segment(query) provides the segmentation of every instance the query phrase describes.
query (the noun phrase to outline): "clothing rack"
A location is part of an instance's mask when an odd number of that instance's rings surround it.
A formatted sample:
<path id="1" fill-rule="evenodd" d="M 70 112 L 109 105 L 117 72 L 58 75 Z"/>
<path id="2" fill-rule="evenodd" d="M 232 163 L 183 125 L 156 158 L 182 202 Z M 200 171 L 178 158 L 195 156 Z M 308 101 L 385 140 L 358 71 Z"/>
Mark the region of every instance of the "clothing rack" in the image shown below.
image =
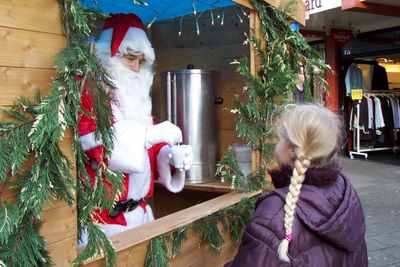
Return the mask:
<path id="1" fill-rule="evenodd" d="M 354 159 L 354 155 L 359 155 L 364 156 L 366 160 L 368 157 L 368 153 L 365 152 L 377 151 L 381 151 L 392 150 L 395 154 L 397 149 L 398 151 L 400 148 L 397 146 L 382 147 L 376 148 L 361 148 L 360 143 L 360 129 L 359 125 L 360 111 L 360 106 L 361 100 L 358 100 L 358 102 L 356 106 L 357 114 L 356 119 L 357 117 L 356 137 L 354 134 L 353 137 L 353 142 L 356 143 L 356 147 L 355 151 L 351 151 L 349 152 L 350 156 L 350 159 Z M 395 94 L 399 92 L 387 91 L 371 91 L 371 93 L 367 93 L 363 94 L 363 96 L 374 95 L 386 95 L 395 93 Z"/>

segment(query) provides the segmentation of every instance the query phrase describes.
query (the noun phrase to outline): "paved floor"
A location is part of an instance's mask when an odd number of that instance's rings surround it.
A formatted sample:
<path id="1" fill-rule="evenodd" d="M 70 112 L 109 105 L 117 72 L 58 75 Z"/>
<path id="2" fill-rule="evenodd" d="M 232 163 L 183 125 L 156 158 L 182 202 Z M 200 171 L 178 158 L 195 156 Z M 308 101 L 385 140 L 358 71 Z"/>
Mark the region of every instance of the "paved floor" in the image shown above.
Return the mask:
<path id="1" fill-rule="evenodd" d="M 366 220 L 367 231 L 366 236 L 366 240 L 368 249 L 369 267 L 400 267 L 400 166 L 381 164 L 362 159 L 354 159 L 352 160 L 347 157 L 341 157 L 341 162 L 343 167 L 343 171 L 349 178 L 352 182 L 361 200 Z"/>

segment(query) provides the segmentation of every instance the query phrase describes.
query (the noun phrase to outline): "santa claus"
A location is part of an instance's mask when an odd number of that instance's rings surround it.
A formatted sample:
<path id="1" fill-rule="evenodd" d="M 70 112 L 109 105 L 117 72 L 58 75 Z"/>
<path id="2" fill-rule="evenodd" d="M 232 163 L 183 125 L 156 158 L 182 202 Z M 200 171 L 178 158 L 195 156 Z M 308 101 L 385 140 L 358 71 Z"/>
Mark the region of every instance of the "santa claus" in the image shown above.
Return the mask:
<path id="1" fill-rule="evenodd" d="M 101 64 L 111 75 L 111 80 L 118 90 L 104 89 L 109 96 L 113 114 L 114 140 L 114 146 L 110 156 L 107 160 L 109 170 L 123 172 L 125 191 L 120 193 L 112 210 L 99 210 L 92 217 L 102 228 L 108 237 L 154 220 L 152 209 L 144 200 L 152 196 L 155 178 L 168 189 L 173 192 L 178 192 L 182 190 L 185 180 L 185 171 L 191 167 L 193 159 L 192 148 L 188 146 L 183 169 L 177 170 L 171 164 L 170 157 L 171 145 L 182 142 L 182 132 L 178 127 L 167 121 L 155 125 L 151 114 L 152 106 L 150 95 L 154 72 L 152 68 L 155 58 L 154 50 L 146 35 L 145 28 L 140 18 L 133 14 L 111 14 L 106 21 L 100 37 L 95 45 L 95 52 Z M 97 126 L 93 117 L 85 116 L 86 112 L 80 115 L 79 128 L 80 139 L 83 148 L 91 161 L 85 166 L 90 176 L 95 175 L 104 148 L 101 141 L 95 138 L 94 133 Z M 84 91 L 82 97 L 82 109 L 90 112 L 93 108 L 93 99 Z M 84 236 L 83 245 L 86 242 Z"/>

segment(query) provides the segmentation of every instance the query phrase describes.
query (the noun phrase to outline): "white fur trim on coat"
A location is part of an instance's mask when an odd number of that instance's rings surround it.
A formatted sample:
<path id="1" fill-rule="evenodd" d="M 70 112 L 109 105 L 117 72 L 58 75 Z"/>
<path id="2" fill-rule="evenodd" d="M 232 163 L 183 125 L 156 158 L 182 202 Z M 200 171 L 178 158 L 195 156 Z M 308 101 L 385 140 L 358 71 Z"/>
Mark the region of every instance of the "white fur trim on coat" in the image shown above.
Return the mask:
<path id="1" fill-rule="evenodd" d="M 157 157 L 157 167 L 159 174 L 158 181 L 166 187 L 170 191 L 174 193 L 178 193 L 183 189 L 185 182 L 185 171 L 181 171 L 176 169 L 175 173 L 172 177 L 170 167 L 168 154 L 170 153 L 170 148 L 166 145 L 162 147 Z"/>
<path id="2" fill-rule="evenodd" d="M 154 49 L 151 44 L 147 36 L 146 32 L 141 29 L 134 27 L 130 27 L 126 33 L 123 40 L 120 45 L 119 50 L 120 53 L 129 48 L 133 51 L 143 53 L 145 56 L 145 64 L 150 65 L 154 64 L 155 58 L 155 54 Z M 110 28 L 102 31 L 100 38 L 96 42 L 95 48 L 97 52 L 95 53 L 102 53 L 106 52 L 111 57 L 111 45 L 113 30 L 114 29 Z"/>
<path id="3" fill-rule="evenodd" d="M 115 171 L 120 171 L 126 173 L 143 172 L 145 167 L 145 160 L 148 155 L 145 145 L 146 135 L 146 126 L 133 120 L 122 120 L 114 123 L 114 147 L 108 162 L 108 169 Z"/>
<path id="4" fill-rule="evenodd" d="M 103 144 L 101 138 L 100 140 L 96 140 L 94 134 L 95 133 L 90 133 L 79 137 L 82 147 L 84 151 L 95 148 L 96 147 L 100 146 Z"/>

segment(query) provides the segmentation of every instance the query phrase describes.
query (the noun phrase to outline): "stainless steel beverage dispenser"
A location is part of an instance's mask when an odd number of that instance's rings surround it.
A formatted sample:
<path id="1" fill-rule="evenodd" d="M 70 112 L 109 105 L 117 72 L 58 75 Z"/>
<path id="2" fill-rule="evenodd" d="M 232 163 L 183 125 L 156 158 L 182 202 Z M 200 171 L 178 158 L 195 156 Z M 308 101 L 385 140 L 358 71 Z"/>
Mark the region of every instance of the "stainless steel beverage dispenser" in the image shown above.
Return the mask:
<path id="1" fill-rule="evenodd" d="M 179 69 L 161 73 L 161 80 L 166 83 L 167 99 L 167 119 L 176 125 L 182 130 L 183 138 L 183 144 L 190 144 L 193 148 L 193 165 L 186 173 L 186 181 L 190 183 L 203 183 L 216 181 L 215 177 L 216 165 L 218 153 L 218 110 L 216 104 L 221 104 L 223 99 L 216 97 L 217 90 L 220 84 L 221 76 L 220 72 L 200 69 Z"/>

